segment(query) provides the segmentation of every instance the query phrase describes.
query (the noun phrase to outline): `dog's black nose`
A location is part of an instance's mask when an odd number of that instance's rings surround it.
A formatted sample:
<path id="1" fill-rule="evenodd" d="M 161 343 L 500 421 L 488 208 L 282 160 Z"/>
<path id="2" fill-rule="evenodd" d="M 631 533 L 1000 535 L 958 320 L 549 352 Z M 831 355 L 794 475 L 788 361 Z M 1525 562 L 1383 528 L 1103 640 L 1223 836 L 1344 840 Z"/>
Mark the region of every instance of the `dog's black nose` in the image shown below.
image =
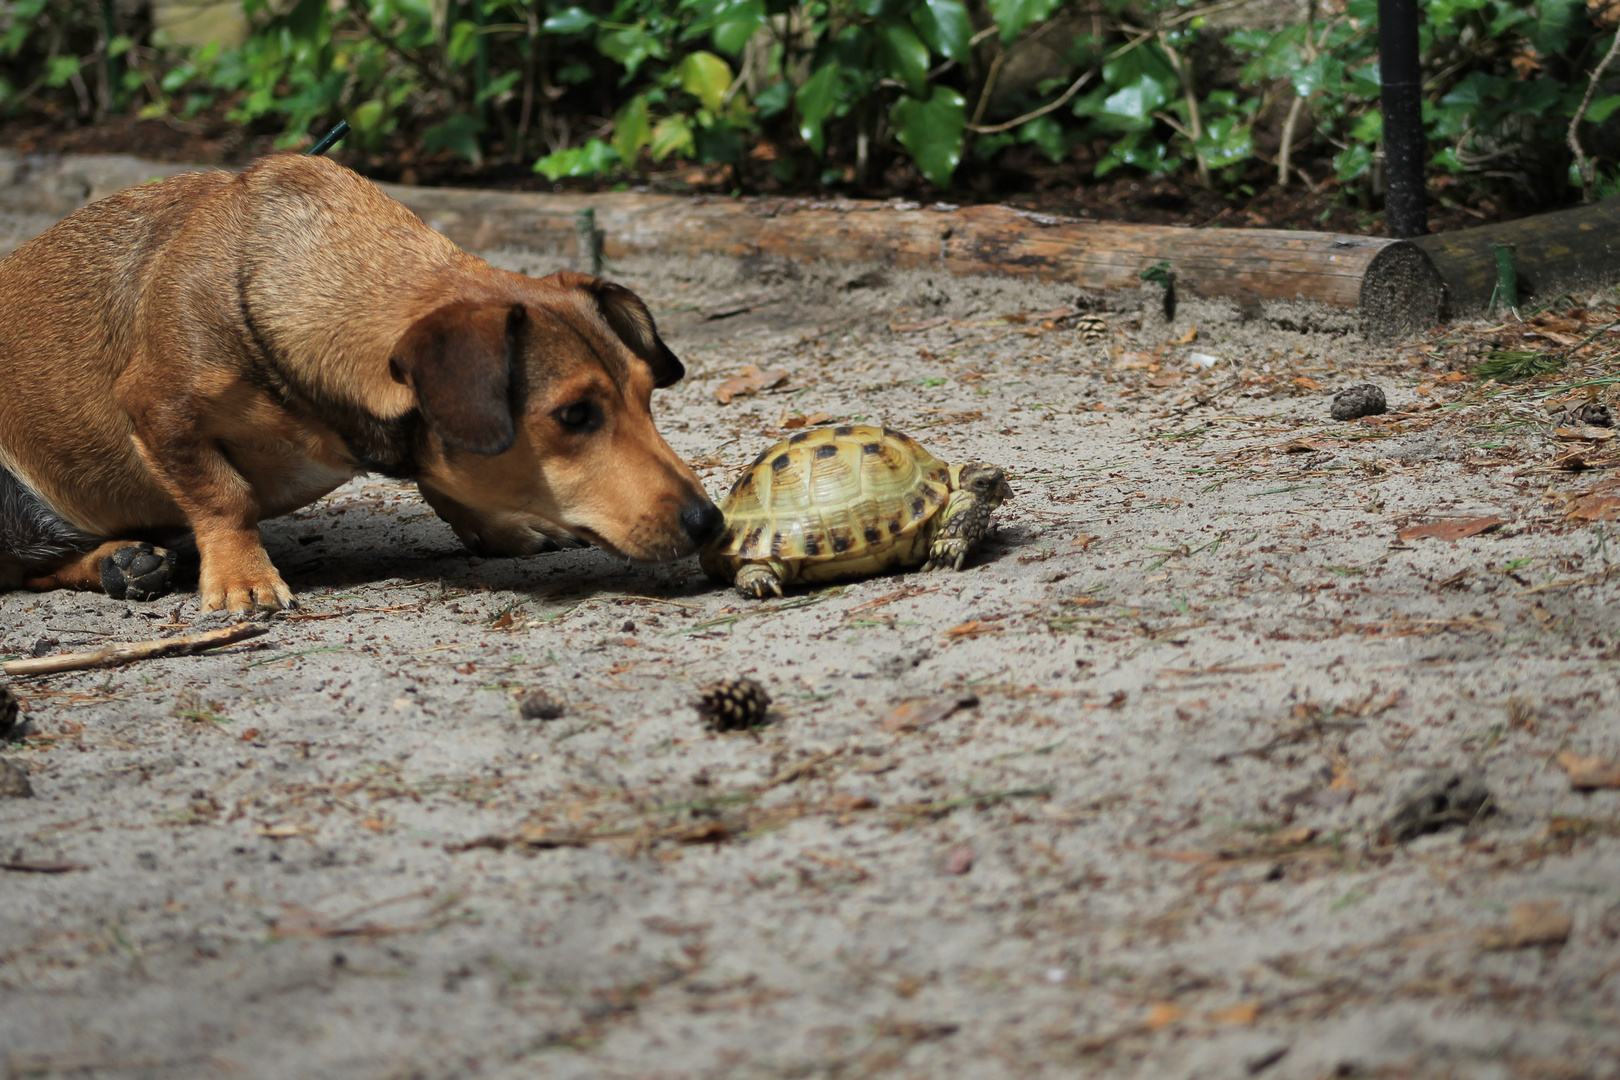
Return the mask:
<path id="1" fill-rule="evenodd" d="M 707 500 L 687 506 L 680 515 L 682 527 L 694 543 L 700 546 L 713 539 L 720 531 L 724 524 L 724 518 L 718 507 Z"/>

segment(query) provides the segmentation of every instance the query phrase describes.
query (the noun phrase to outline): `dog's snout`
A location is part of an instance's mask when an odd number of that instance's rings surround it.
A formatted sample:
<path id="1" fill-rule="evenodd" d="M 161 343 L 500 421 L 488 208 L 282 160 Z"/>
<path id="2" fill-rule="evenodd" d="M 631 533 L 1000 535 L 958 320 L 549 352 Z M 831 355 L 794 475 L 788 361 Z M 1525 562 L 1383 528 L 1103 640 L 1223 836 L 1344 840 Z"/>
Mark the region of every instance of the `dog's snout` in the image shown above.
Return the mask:
<path id="1" fill-rule="evenodd" d="M 700 546 L 708 542 L 718 535 L 724 524 L 723 515 L 717 506 L 706 499 L 687 506 L 680 515 L 681 524 L 686 534 L 695 544 Z"/>

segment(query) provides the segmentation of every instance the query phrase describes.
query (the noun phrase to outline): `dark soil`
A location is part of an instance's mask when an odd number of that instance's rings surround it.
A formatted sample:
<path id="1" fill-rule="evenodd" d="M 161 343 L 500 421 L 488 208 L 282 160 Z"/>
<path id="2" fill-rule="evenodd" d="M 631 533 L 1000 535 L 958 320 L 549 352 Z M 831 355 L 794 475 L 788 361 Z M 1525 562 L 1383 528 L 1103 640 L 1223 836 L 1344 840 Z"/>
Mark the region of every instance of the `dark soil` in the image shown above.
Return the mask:
<path id="1" fill-rule="evenodd" d="M 1300 161 L 1301 172 L 1319 179 L 1312 188 L 1299 183 L 1277 190 L 1272 170 L 1260 163 L 1240 187 L 1254 194 L 1220 192 L 1200 186 L 1191 175 L 1151 178 L 1124 169 L 1101 181 L 1090 179 L 1091 165 L 1082 149 L 1076 159 L 1055 165 L 1033 152 L 1021 159 L 1010 153 L 990 167 L 964 164 L 955 186 L 944 192 L 923 180 L 904 161 L 863 186 L 852 182 L 833 186 L 781 184 L 759 162 L 749 161 L 743 167 L 690 165 L 638 174 L 631 188 L 670 193 L 820 195 L 965 204 L 1000 203 L 1066 216 L 1146 224 L 1317 230 L 1383 236 L 1382 207 L 1341 189 L 1328 159 Z M 191 122 L 113 117 L 98 122 L 58 121 L 38 115 L 0 118 L 0 146 L 22 153 L 125 153 L 157 160 L 237 166 L 275 150 L 276 129 L 245 127 L 225 120 L 222 107 Z M 331 156 L 375 179 L 410 184 L 525 190 L 606 190 L 615 184 L 606 180 L 573 180 L 554 185 L 531 170 L 530 162 L 488 161 L 476 167 L 448 153 L 424 154 L 405 144 L 378 156 L 340 147 Z M 1531 204 L 1513 189 L 1484 193 L 1442 176 L 1430 181 L 1429 225 L 1438 232 L 1503 221 L 1559 207 Z"/>

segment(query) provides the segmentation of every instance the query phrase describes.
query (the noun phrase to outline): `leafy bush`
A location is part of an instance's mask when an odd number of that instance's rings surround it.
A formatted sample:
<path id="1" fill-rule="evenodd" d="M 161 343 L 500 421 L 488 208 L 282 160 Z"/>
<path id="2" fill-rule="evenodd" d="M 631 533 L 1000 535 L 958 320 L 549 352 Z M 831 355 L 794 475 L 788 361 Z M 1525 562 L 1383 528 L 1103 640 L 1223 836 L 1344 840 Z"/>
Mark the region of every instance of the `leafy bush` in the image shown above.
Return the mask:
<path id="1" fill-rule="evenodd" d="M 1251 192 L 1263 184 L 1341 185 L 1365 198 L 1380 182 L 1376 0 L 1326 0 L 1302 26 L 1216 32 L 1209 19 L 1231 4 L 1165 0 L 809 0 L 383 0 L 241 0 L 258 29 L 241 48 L 162 56 L 144 44 L 139 14 L 126 15 L 123 35 L 102 29 L 100 0 L 15 1 L 0 22 L 0 102 L 12 109 L 56 95 L 85 115 L 97 108 L 86 74 L 119 57 L 129 63 L 99 107 L 127 104 L 147 115 L 190 114 L 219 98 L 237 123 L 279 125 L 283 145 L 295 146 L 342 114 L 355 127 L 348 149 L 379 151 L 407 144 L 484 164 L 501 161 L 529 166 L 550 179 L 638 174 L 695 164 L 727 169 L 737 186 L 835 184 L 949 187 L 964 163 L 1029 162 L 1033 154 L 1101 178 L 1122 167 L 1155 176 L 1186 172 L 1219 189 Z M 1437 174 L 1463 182 L 1515 185 L 1542 202 L 1568 197 L 1571 118 L 1581 143 L 1601 148 L 1594 177 L 1616 164 L 1605 128 L 1620 105 L 1612 74 L 1588 86 L 1614 30 L 1592 25 L 1584 0 L 1424 0 L 1425 122 Z"/>

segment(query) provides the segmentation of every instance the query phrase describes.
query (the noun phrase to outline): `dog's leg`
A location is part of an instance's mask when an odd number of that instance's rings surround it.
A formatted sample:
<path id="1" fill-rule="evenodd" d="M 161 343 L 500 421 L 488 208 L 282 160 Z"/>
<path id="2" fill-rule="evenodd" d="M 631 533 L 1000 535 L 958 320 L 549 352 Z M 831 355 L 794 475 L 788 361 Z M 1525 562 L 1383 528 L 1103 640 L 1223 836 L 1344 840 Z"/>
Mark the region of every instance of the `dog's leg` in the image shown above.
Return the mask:
<path id="1" fill-rule="evenodd" d="M 222 609 L 236 613 L 297 607 L 292 594 L 267 554 L 257 525 L 261 509 L 252 487 L 231 464 L 216 441 L 193 434 L 197 425 L 184 423 L 184 418 L 153 413 L 136 416 L 134 443 L 148 469 L 184 513 L 193 530 L 201 563 L 199 593 L 202 614 Z M 184 431 L 184 437 L 153 438 L 149 432 Z"/>
<path id="2" fill-rule="evenodd" d="M 107 542 L 88 552 L 76 556 L 47 575 L 26 579 L 24 587 L 36 591 L 47 591 L 60 588 L 104 592 L 113 598 L 140 601 L 156 599 L 170 590 L 175 558 L 173 551 L 142 542 L 120 540 Z"/>

